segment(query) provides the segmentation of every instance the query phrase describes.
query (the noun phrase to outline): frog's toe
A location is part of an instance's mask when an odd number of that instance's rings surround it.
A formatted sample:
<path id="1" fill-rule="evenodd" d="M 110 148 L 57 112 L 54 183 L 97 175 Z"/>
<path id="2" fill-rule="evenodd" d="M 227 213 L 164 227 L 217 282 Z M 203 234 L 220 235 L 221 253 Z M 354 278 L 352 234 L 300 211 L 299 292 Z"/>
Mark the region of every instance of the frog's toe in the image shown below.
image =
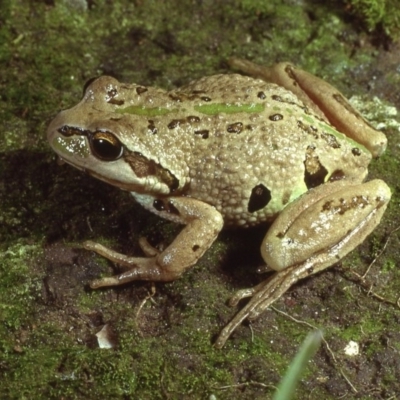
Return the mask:
<path id="1" fill-rule="evenodd" d="M 96 289 L 101 287 L 122 285 L 134 281 L 142 280 L 145 281 L 152 281 L 167 282 L 175 280 L 181 275 L 180 271 L 169 270 L 157 264 L 156 257 L 140 258 L 129 257 L 130 269 L 125 271 L 120 274 L 111 277 L 107 277 L 90 282 L 90 288 Z"/>
<path id="2" fill-rule="evenodd" d="M 160 252 L 160 251 L 149 243 L 146 237 L 140 237 L 138 242 L 140 247 L 144 254 L 148 257 L 153 257 L 157 256 Z"/>
<path id="3" fill-rule="evenodd" d="M 250 288 L 244 289 L 238 291 L 229 299 L 228 304 L 232 307 L 237 306 L 240 301 L 245 298 L 251 297 L 255 294 L 256 290 L 255 286 L 254 288 Z"/>
<path id="4" fill-rule="evenodd" d="M 90 288 L 95 289 L 102 288 L 100 287 L 105 287 L 114 286 L 119 284 L 118 276 L 114 276 L 110 277 L 106 277 L 101 279 L 97 279 L 90 282 L 89 284 Z"/>
<path id="5" fill-rule="evenodd" d="M 256 319 L 273 303 L 278 299 L 300 278 L 307 276 L 307 268 L 296 265 L 276 273 L 267 280 L 262 282 L 254 288 L 241 290 L 232 297 L 229 302 L 230 305 L 236 305 L 242 298 L 251 297 L 249 301 L 233 318 L 223 329 L 220 333 L 215 343 L 215 347 L 222 348 L 230 336 L 243 321 L 247 319 L 251 321 Z"/>

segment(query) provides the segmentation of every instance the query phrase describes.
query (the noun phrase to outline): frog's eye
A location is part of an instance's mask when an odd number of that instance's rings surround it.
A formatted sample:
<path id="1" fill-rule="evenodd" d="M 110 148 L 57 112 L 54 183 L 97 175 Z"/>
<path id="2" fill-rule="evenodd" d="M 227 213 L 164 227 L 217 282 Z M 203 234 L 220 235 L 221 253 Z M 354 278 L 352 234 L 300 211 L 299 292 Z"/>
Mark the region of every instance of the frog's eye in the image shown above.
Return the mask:
<path id="1" fill-rule="evenodd" d="M 108 132 L 97 131 L 90 135 L 89 139 L 91 148 L 93 155 L 101 160 L 106 161 L 112 161 L 116 160 L 122 156 L 123 152 L 123 147 L 120 141 L 112 133 Z"/>

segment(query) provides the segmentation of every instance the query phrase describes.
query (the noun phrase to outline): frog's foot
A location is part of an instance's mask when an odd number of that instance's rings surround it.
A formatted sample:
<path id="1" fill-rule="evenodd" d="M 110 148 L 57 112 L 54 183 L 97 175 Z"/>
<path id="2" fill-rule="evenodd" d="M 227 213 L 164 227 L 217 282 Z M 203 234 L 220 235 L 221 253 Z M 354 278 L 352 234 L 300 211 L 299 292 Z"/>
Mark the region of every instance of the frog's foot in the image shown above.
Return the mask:
<path id="1" fill-rule="evenodd" d="M 252 288 L 238 291 L 229 301 L 229 306 L 236 306 L 240 300 L 249 297 L 253 297 L 234 317 L 223 329 L 220 333 L 215 343 L 215 348 L 222 348 L 227 340 L 240 324 L 246 319 L 250 321 L 257 319 L 268 307 L 278 299 L 296 282 L 312 273 L 312 262 L 307 262 L 300 265 L 296 265 L 276 273 L 269 279 Z"/>
<path id="2" fill-rule="evenodd" d="M 114 251 L 92 241 L 88 241 L 83 244 L 84 248 L 95 252 L 122 267 L 124 272 L 115 276 L 92 281 L 89 286 L 96 288 L 119 285 L 138 280 L 155 281 L 171 281 L 180 277 L 185 270 L 194 265 L 197 261 L 211 245 L 222 228 L 223 224 L 222 216 L 214 207 L 195 199 L 184 197 L 170 197 L 157 201 L 158 214 L 162 216 L 166 213 L 173 211 L 174 220 L 186 224 L 183 229 L 169 246 L 161 251 L 150 245 L 145 238 L 140 238 L 139 243 L 146 257 L 132 257 Z M 138 200 L 149 209 L 156 202 L 152 196 L 143 196 Z"/>
<path id="3" fill-rule="evenodd" d="M 118 285 L 135 280 L 148 280 L 152 279 L 156 280 L 158 279 L 153 277 L 156 275 L 163 281 L 169 281 L 175 279 L 180 275 L 160 273 L 158 268 L 151 265 L 155 263 L 156 257 L 162 252 L 152 245 L 151 245 L 145 237 L 139 237 L 139 245 L 146 257 L 140 258 L 130 257 L 107 248 L 98 243 L 87 241 L 83 244 L 85 249 L 93 251 L 107 258 L 111 261 L 118 264 L 120 269 L 125 272 L 115 276 L 92 281 L 90 284 L 91 288 L 95 289 L 101 287 Z"/>
<path id="4" fill-rule="evenodd" d="M 94 280 L 90 282 L 90 287 L 96 289 L 101 287 L 121 285 L 135 280 L 170 281 L 177 279 L 181 273 L 180 271 L 172 271 L 165 268 L 157 263 L 158 250 L 154 248 L 145 240 L 141 240 L 140 243 L 143 250 L 148 257 L 131 257 L 114 251 L 98 243 L 90 241 L 86 241 L 83 245 L 85 249 L 93 251 L 115 263 L 122 267 L 124 271 L 120 274 L 110 277 Z"/>

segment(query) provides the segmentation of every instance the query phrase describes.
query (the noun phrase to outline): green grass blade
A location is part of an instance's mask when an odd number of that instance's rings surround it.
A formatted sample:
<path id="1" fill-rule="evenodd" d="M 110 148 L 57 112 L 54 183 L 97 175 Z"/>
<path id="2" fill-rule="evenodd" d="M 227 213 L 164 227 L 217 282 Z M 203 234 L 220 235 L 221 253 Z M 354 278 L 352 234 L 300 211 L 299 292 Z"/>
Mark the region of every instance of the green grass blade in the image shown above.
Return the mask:
<path id="1" fill-rule="evenodd" d="M 298 382 L 307 365 L 308 361 L 313 357 L 320 345 L 322 338 L 322 332 L 319 330 L 308 334 L 295 357 L 291 363 L 285 375 L 279 384 L 277 390 L 273 396 L 273 400 L 288 400 L 292 398 Z"/>

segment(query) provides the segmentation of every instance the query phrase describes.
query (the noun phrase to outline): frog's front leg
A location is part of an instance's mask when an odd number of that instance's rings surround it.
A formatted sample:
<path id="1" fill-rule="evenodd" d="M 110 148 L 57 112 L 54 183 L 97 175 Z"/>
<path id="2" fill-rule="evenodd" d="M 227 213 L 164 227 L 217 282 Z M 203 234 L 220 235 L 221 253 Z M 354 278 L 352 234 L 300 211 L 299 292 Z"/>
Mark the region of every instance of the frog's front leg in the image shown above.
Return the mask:
<path id="1" fill-rule="evenodd" d="M 242 298 L 252 297 L 248 304 L 237 314 L 221 332 L 215 344 L 219 348 L 223 346 L 230 335 L 243 320 L 247 319 L 251 320 L 256 318 L 269 306 L 286 292 L 290 286 L 299 280 L 333 265 L 365 240 L 379 223 L 390 199 L 391 193 L 389 188 L 382 180 L 375 180 L 365 183 L 353 184 L 343 180 L 322 185 L 306 193 L 287 207 L 283 211 L 273 223 L 262 244 L 261 251 L 266 264 L 277 271 L 271 278 L 252 289 L 248 289 L 238 292 L 231 300 L 231 305 L 236 305 Z"/>
<path id="2" fill-rule="evenodd" d="M 118 253 L 99 244 L 90 241 L 83 243 L 86 249 L 94 251 L 113 262 L 121 265 L 128 270 L 118 275 L 93 281 L 89 284 L 93 288 L 118 285 L 137 280 L 162 281 L 171 281 L 176 279 L 188 268 L 194 265 L 215 240 L 223 225 L 223 220 L 221 215 L 214 207 L 195 199 L 183 197 L 172 197 L 154 200 L 151 196 L 142 196 L 139 201 L 148 208 L 155 207 L 154 211 L 164 217 L 186 225 L 172 243 L 163 251 L 157 254 L 151 251 L 149 245 L 145 244 L 145 255 L 155 254 L 150 257 L 131 257 Z"/>

